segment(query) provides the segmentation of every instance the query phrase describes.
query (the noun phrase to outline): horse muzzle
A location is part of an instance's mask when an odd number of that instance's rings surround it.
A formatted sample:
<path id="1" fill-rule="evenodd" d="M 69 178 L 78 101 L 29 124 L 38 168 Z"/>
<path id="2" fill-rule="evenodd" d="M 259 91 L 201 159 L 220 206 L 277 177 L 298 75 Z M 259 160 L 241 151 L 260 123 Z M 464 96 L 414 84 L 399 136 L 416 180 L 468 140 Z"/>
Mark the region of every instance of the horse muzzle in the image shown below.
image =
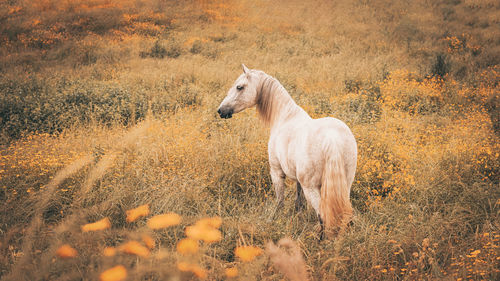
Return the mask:
<path id="1" fill-rule="evenodd" d="M 221 110 L 219 107 L 218 111 L 217 111 L 221 118 L 227 119 L 232 117 L 233 111 L 232 109 L 228 110 Z"/>

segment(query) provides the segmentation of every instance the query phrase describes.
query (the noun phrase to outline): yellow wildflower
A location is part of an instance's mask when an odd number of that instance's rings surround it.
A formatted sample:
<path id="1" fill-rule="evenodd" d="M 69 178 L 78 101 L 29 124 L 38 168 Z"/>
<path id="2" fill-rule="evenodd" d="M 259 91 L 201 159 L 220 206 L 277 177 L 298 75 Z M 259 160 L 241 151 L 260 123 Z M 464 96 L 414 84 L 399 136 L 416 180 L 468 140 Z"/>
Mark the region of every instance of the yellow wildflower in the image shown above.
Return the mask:
<path id="1" fill-rule="evenodd" d="M 225 273 L 226 277 L 231 278 L 238 276 L 238 269 L 235 267 L 231 268 L 227 268 L 225 269 Z"/>
<path id="2" fill-rule="evenodd" d="M 144 243 L 149 249 L 153 249 L 155 246 L 155 241 L 151 236 L 144 234 L 143 236 L 142 234 L 142 239 Z"/>
<path id="3" fill-rule="evenodd" d="M 184 262 L 179 262 L 177 265 L 177 267 L 180 271 L 187 272 L 189 271 L 196 275 L 197 277 L 201 279 L 205 279 L 207 276 L 207 274 L 205 270 L 199 266 L 195 264 L 191 264 Z"/>
<path id="4" fill-rule="evenodd" d="M 127 216 L 126 221 L 128 222 L 132 222 L 136 220 L 138 218 L 142 216 L 147 216 L 149 213 L 149 204 L 145 204 L 133 209 L 126 211 Z"/>
<path id="5" fill-rule="evenodd" d="M 177 245 L 177 252 L 181 253 L 182 254 L 193 254 L 197 252 L 199 247 L 198 248 L 198 243 L 197 241 L 190 238 L 186 238 L 181 240 L 180 240 Z"/>
<path id="6" fill-rule="evenodd" d="M 107 257 L 110 257 L 115 255 L 116 253 L 116 249 L 112 247 L 106 247 L 103 251 L 103 255 Z"/>
<path id="7" fill-rule="evenodd" d="M 105 218 L 103 219 L 93 223 L 86 224 L 81 227 L 81 229 L 83 232 L 96 231 L 107 229 L 111 227 L 111 224 L 109 218 Z"/>
<path id="8" fill-rule="evenodd" d="M 219 217 L 213 217 L 211 218 L 203 218 L 197 221 L 195 225 L 197 225 L 205 227 L 219 228 L 220 227 L 222 223 L 222 219 Z"/>
<path id="9" fill-rule="evenodd" d="M 100 274 L 100 280 L 103 281 L 119 281 L 124 280 L 127 276 L 127 272 L 124 266 L 123 265 L 119 265 L 105 271 Z"/>
<path id="10" fill-rule="evenodd" d="M 481 250 L 476 250 L 472 252 L 471 251 L 470 255 L 475 256 L 476 256 L 481 253 Z"/>
<path id="11" fill-rule="evenodd" d="M 149 256 L 150 253 L 148 249 L 140 244 L 139 242 L 135 241 L 132 241 L 128 242 L 121 247 L 122 251 L 128 254 L 131 254 L 143 257 L 145 257 Z"/>
<path id="12" fill-rule="evenodd" d="M 77 256 L 77 251 L 69 245 L 67 244 L 65 244 L 58 248 L 58 249 L 56 252 L 57 256 L 58 256 L 61 258 L 72 258 Z"/>
<path id="13" fill-rule="evenodd" d="M 158 229 L 165 228 L 170 226 L 177 225 L 181 222 L 181 218 L 178 214 L 172 213 L 167 213 L 169 214 L 164 214 L 155 216 L 149 219 L 147 223 L 147 226 L 151 229 Z"/>
<path id="14" fill-rule="evenodd" d="M 202 240 L 208 243 L 216 242 L 221 240 L 222 236 L 222 235 L 219 230 L 215 229 L 214 228 L 201 225 L 193 225 L 195 226 L 190 226 L 186 228 L 186 236 L 187 236 L 192 239 L 198 240 Z"/>
<path id="15" fill-rule="evenodd" d="M 256 257 L 262 254 L 262 249 L 259 248 L 254 246 L 240 246 L 242 247 L 237 247 L 235 250 L 235 255 L 241 259 L 242 261 L 247 262 L 251 261 Z"/>

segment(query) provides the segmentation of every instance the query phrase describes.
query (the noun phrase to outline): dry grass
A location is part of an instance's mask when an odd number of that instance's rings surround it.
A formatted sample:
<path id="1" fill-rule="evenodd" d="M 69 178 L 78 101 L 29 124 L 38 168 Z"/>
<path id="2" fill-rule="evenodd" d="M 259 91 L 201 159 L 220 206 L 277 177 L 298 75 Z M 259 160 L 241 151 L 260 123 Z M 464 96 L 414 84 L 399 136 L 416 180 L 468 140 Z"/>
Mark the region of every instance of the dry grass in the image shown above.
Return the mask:
<path id="1" fill-rule="evenodd" d="M 281 272 L 289 279 L 293 281 L 308 280 L 307 270 L 298 245 L 294 241 L 289 238 L 283 238 L 278 242 L 278 246 L 282 247 L 281 249 L 275 245 L 270 241 L 266 246 L 266 251 L 274 265 Z"/>
<path id="2" fill-rule="evenodd" d="M 99 0 L 87 1 L 0 1 L 0 153 L 0 269 L 1 280 L 123 280 L 218 279 L 263 280 L 297 279 L 330 280 L 498 279 L 500 275 L 499 102 L 499 5 L 494 1 L 411 1 L 273 1 L 129 1 Z M 317 220 L 311 208 L 294 214 L 294 188 L 287 189 L 285 205 L 272 222 L 267 219 L 272 209 L 274 194 L 269 176 L 266 147 L 268 132 L 251 109 L 228 120 L 218 119 L 215 110 L 238 73 L 242 62 L 276 76 L 299 104 L 314 117 L 334 116 L 347 122 L 359 142 L 358 169 L 351 195 L 355 212 L 353 224 L 335 239 L 318 243 Z"/>

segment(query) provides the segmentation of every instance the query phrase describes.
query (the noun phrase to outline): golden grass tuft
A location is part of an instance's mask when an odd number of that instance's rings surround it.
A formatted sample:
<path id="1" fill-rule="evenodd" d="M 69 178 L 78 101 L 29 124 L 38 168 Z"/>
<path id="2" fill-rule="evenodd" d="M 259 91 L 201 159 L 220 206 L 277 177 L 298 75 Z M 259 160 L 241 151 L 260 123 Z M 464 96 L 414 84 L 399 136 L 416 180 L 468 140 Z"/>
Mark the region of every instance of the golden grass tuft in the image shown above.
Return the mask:
<path id="1" fill-rule="evenodd" d="M 275 267 L 285 276 L 290 280 L 294 281 L 305 280 L 309 280 L 305 263 L 300 250 L 296 242 L 295 242 L 289 238 L 283 238 L 278 241 L 278 246 L 271 242 L 267 243 L 266 248 L 266 252 L 269 256 Z"/>

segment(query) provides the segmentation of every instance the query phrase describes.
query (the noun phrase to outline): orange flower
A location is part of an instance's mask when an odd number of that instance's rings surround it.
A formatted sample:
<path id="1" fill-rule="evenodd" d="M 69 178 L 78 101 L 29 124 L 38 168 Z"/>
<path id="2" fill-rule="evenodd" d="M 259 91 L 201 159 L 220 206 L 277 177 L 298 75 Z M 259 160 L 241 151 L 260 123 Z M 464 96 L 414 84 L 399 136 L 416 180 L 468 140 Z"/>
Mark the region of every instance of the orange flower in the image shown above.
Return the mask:
<path id="1" fill-rule="evenodd" d="M 207 274 L 205 270 L 204 269 L 197 265 L 192 265 L 191 270 L 197 277 L 201 279 L 205 279 L 207 276 Z"/>
<path id="2" fill-rule="evenodd" d="M 193 254 L 197 252 L 199 247 L 198 246 L 198 242 L 195 240 L 189 238 L 185 238 L 181 240 L 180 240 L 177 245 L 177 252 L 181 253 L 182 254 Z"/>
<path id="3" fill-rule="evenodd" d="M 128 254 L 136 255 L 138 256 L 145 257 L 149 256 L 150 253 L 148 249 L 140 244 L 139 242 L 135 241 L 131 241 L 129 242 L 128 242 L 122 246 L 121 247 L 122 251 Z"/>
<path id="4" fill-rule="evenodd" d="M 58 248 L 58 249 L 56 252 L 57 255 L 61 258 L 72 258 L 77 256 L 77 251 L 69 245 L 67 244 L 65 244 Z"/>
<path id="5" fill-rule="evenodd" d="M 226 268 L 225 270 L 225 274 L 228 278 L 232 278 L 238 276 L 238 269 L 235 267 L 231 268 Z"/>
<path id="6" fill-rule="evenodd" d="M 107 257 L 110 257 L 115 255 L 116 253 L 116 249 L 112 247 L 106 247 L 103 251 L 103 255 Z"/>
<path id="7" fill-rule="evenodd" d="M 242 261 L 247 262 L 251 261 L 257 256 L 261 255 L 263 250 L 259 248 L 254 246 L 240 246 L 242 247 L 237 247 L 235 250 L 235 255 L 241 259 Z"/>
<path id="8" fill-rule="evenodd" d="M 219 228 L 220 227 L 222 223 L 222 219 L 219 217 L 214 217 L 210 218 L 203 218 L 199 220 L 194 224 L 197 225 L 205 227 Z"/>
<path id="9" fill-rule="evenodd" d="M 100 274 L 100 280 L 103 281 L 119 281 L 124 280 L 127 276 L 127 272 L 124 266 L 123 265 L 119 265 L 105 271 Z"/>
<path id="10" fill-rule="evenodd" d="M 197 240 L 202 240 L 203 230 L 201 227 L 193 226 L 188 226 L 185 231 L 186 235 L 187 236 L 192 239 Z"/>
<path id="11" fill-rule="evenodd" d="M 472 255 L 477 255 L 481 253 L 481 250 L 476 250 L 470 253 Z"/>
<path id="12" fill-rule="evenodd" d="M 184 271 L 185 272 L 190 270 L 191 265 L 185 262 L 180 262 L 177 264 L 177 268 L 181 271 Z"/>
<path id="13" fill-rule="evenodd" d="M 143 236 L 142 234 L 142 239 L 144 243 L 148 248 L 153 249 L 155 246 L 155 241 L 151 236 L 144 234 Z"/>
<path id="14" fill-rule="evenodd" d="M 219 241 L 222 239 L 222 235 L 220 231 L 216 229 L 207 229 L 209 230 L 205 230 L 204 236 L 202 238 L 205 242 L 210 243 Z"/>
<path id="15" fill-rule="evenodd" d="M 181 218 L 178 214 L 172 213 L 167 213 L 169 214 L 158 215 L 153 217 L 148 220 L 147 225 L 149 228 L 154 229 L 158 229 L 165 228 L 170 226 L 177 225 L 181 222 Z"/>
<path id="16" fill-rule="evenodd" d="M 177 265 L 177 267 L 180 271 L 187 272 L 189 271 L 196 275 L 197 277 L 201 279 L 205 279 L 207 276 L 207 274 L 205 270 L 199 266 L 195 264 L 191 264 L 184 262 L 179 262 Z"/>
<path id="17" fill-rule="evenodd" d="M 107 229 L 111 227 L 111 224 L 109 219 L 107 218 L 105 218 L 96 222 L 83 225 L 81 228 L 83 232 L 96 231 Z"/>
<path id="18" fill-rule="evenodd" d="M 186 227 L 186 235 L 191 238 L 197 240 L 202 240 L 208 243 L 216 242 L 221 240 L 222 236 L 219 230 L 216 229 L 222 225 L 222 219 L 219 217 L 214 217 L 210 218 L 203 218 L 199 220 L 192 226 Z"/>
<path id="19" fill-rule="evenodd" d="M 137 208 L 126 211 L 127 216 L 126 221 L 128 222 L 132 222 L 136 220 L 138 218 L 143 216 L 147 216 L 149 213 L 149 204 L 145 204 L 138 207 Z"/>
<path id="20" fill-rule="evenodd" d="M 199 225 L 193 225 L 195 226 L 190 226 L 186 228 L 186 236 L 193 239 L 198 240 L 202 240 L 208 243 L 216 242 L 221 240 L 222 236 L 219 230 L 210 227 Z"/>

